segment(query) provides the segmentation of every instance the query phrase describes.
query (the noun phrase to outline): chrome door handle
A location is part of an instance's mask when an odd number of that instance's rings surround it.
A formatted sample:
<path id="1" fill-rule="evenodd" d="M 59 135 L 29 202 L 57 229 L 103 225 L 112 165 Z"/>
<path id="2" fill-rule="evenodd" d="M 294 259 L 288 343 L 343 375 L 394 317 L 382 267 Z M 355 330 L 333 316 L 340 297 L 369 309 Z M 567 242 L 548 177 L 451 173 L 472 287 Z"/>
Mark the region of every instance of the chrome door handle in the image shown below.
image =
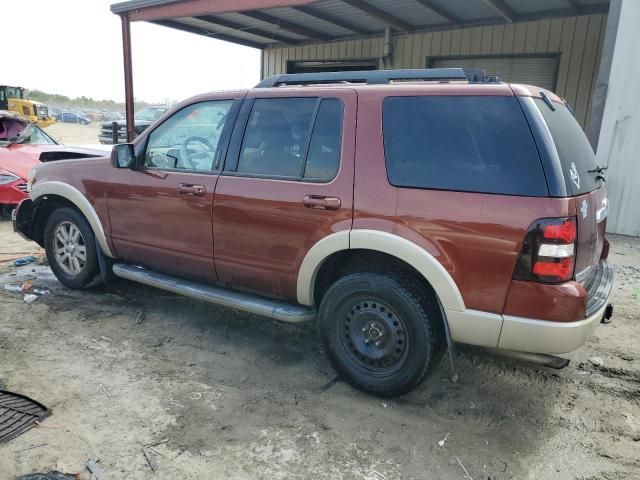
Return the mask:
<path id="1" fill-rule="evenodd" d="M 177 187 L 178 193 L 182 195 L 200 196 L 204 196 L 206 193 L 206 189 L 203 185 L 181 184 Z"/>
<path id="2" fill-rule="evenodd" d="M 341 206 L 341 200 L 336 197 L 329 197 L 317 195 L 306 195 L 303 200 L 303 205 L 307 208 L 321 209 L 330 210 L 338 210 Z"/>

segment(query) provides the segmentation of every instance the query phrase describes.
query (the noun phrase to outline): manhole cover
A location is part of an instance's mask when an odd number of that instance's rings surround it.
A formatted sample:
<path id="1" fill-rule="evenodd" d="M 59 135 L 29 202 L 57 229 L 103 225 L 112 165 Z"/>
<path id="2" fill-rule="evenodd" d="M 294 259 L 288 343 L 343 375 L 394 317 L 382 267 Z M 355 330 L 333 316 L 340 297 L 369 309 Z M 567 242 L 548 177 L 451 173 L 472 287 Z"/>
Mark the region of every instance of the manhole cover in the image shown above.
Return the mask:
<path id="1" fill-rule="evenodd" d="M 22 395 L 2 390 L 0 390 L 0 443 L 5 442 L 21 434 L 34 426 L 35 422 L 47 416 L 50 412 L 48 408 Z"/>

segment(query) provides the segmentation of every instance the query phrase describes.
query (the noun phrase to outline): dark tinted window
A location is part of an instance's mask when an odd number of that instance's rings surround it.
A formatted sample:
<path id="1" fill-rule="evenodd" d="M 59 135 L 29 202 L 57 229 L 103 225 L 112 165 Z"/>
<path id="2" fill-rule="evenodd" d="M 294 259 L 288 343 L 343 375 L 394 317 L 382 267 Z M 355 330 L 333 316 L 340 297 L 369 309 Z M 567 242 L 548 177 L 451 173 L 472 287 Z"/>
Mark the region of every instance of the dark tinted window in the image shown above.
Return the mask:
<path id="1" fill-rule="evenodd" d="M 389 181 L 395 186 L 534 196 L 547 196 L 548 191 L 537 149 L 522 111 L 515 97 L 479 96 L 425 96 L 421 97 L 389 97 L 383 103 L 384 144 Z"/>
<path id="2" fill-rule="evenodd" d="M 589 142 L 577 121 L 566 106 L 556 103 L 552 103 L 556 110 L 552 110 L 542 99 L 533 99 L 547 124 L 559 155 L 566 181 L 569 189 L 575 195 L 591 192 L 599 186 L 594 174 L 587 172 L 595 167 L 596 161 L 595 155 Z"/>
<path id="3" fill-rule="evenodd" d="M 340 162 L 343 109 L 342 102 L 337 99 L 323 99 L 319 107 L 310 142 L 304 176 L 309 179 L 324 180 L 330 180 L 334 178 L 338 170 Z"/>
<path id="4" fill-rule="evenodd" d="M 343 104 L 339 99 L 297 98 L 272 98 L 255 100 L 245 131 L 236 171 L 241 174 L 280 177 L 299 180 L 326 181 L 333 179 L 339 169 L 343 110 Z"/>
<path id="5" fill-rule="evenodd" d="M 316 98 L 273 98 L 273 99 L 256 99 L 247 124 L 237 168 L 237 173 L 300 178 L 302 174 L 302 168 L 306 144 L 311 123 L 317 100 Z"/>

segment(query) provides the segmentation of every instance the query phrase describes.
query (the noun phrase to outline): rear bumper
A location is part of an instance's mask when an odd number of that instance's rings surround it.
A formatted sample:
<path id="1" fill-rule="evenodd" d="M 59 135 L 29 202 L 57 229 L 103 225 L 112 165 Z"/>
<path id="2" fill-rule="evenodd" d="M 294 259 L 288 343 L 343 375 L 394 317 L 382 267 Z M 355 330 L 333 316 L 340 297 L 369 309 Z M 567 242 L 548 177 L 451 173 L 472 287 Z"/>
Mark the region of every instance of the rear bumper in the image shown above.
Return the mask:
<path id="1" fill-rule="evenodd" d="M 607 303 L 585 320 L 570 322 L 555 322 L 507 316 L 503 316 L 503 324 L 497 348 L 503 349 L 535 353 L 558 354 L 570 352 L 584 345 L 604 316 L 607 305 Z"/>
<path id="2" fill-rule="evenodd" d="M 554 354 L 565 353 L 575 350 L 580 347 L 586 342 L 603 318 L 609 304 L 613 283 L 613 271 L 605 260 L 601 260 L 596 273 L 589 285 L 585 286 L 588 293 L 586 318 L 578 321 L 564 322 L 539 320 L 514 316 L 503 315 L 503 322 L 497 348 L 536 353 Z"/>

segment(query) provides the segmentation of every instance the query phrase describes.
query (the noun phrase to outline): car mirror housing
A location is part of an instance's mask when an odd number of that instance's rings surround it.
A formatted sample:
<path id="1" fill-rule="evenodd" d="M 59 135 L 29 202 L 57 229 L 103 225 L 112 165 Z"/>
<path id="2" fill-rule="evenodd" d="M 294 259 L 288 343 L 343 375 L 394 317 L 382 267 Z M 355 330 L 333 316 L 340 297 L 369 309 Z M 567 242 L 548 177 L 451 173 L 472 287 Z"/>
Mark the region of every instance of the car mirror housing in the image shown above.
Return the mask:
<path id="1" fill-rule="evenodd" d="M 111 162 L 113 167 L 118 168 L 135 168 L 136 160 L 134 147 L 132 143 L 115 144 L 112 149 L 111 158 Z"/>

